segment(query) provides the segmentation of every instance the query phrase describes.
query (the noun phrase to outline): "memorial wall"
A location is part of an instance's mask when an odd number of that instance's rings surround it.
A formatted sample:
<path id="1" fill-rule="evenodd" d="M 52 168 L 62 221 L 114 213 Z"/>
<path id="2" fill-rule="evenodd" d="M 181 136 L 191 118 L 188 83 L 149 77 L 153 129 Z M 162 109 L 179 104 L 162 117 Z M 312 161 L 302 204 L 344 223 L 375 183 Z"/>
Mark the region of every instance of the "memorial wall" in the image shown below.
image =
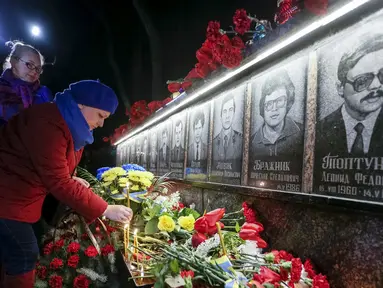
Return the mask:
<path id="1" fill-rule="evenodd" d="M 350 25 L 341 28 L 329 26 L 323 37 L 305 41 L 300 49 L 293 49 L 259 66 L 251 67 L 251 71 L 193 102 L 174 113 L 137 133 L 133 133 L 117 146 L 117 164 L 137 163 L 159 176 L 172 171 L 171 177 L 182 179 L 194 186 L 183 194 L 184 203 L 195 203 L 200 211 L 223 207 L 235 210 L 243 200 L 252 202 L 264 224 L 272 248 L 293 251 L 297 254 L 313 259 L 319 269 L 328 275 L 332 287 L 383 287 L 383 146 L 383 1 L 373 1 L 375 5 L 362 16 L 355 13 Z M 176 104 L 180 107 L 190 94 Z"/>

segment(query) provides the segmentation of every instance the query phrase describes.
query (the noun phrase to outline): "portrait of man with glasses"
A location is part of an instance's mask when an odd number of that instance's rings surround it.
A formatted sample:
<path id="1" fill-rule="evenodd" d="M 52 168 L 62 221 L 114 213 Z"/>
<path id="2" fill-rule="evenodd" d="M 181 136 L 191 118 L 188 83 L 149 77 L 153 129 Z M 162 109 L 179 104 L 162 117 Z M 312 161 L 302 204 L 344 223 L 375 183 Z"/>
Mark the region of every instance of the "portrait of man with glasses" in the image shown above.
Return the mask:
<path id="1" fill-rule="evenodd" d="M 321 71 L 329 68 L 325 66 L 319 66 L 319 82 L 318 97 L 320 121 L 318 123 L 316 133 L 316 153 L 314 174 L 315 188 L 319 193 L 334 194 L 341 197 L 349 197 L 370 200 L 383 201 L 383 192 L 377 183 L 381 183 L 383 178 L 382 168 L 383 142 L 383 34 L 373 34 L 369 32 L 359 35 L 354 45 L 346 44 L 353 39 L 358 31 L 353 31 L 349 38 L 341 37 L 345 44 L 342 50 L 337 48 L 340 52 L 336 67 L 332 67 L 337 78 L 332 81 L 334 85 L 332 98 L 340 103 L 336 105 L 330 102 L 326 81 L 327 71 Z M 324 63 L 328 62 L 332 55 L 323 48 L 319 58 Z M 374 29 L 378 30 L 383 28 L 383 23 L 380 19 L 380 24 L 375 24 Z M 324 115 L 323 111 L 328 111 L 328 115 Z M 334 107 L 331 112 L 328 107 Z M 329 46 L 333 50 L 333 46 Z"/>
<path id="2" fill-rule="evenodd" d="M 260 121 L 254 121 L 253 130 L 255 130 L 250 139 L 249 160 L 249 184 L 256 186 L 268 188 L 299 192 L 301 187 L 301 176 L 303 157 L 303 138 L 304 132 L 303 125 L 296 120 L 296 111 L 291 112 L 296 100 L 296 88 L 288 73 L 294 73 L 295 70 L 280 69 L 280 70 L 270 72 L 260 79 L 254 80 L 261 82 L 254 90 L 253 119 L 257 116 Z M 295 64 L 301 71 L 302 78 L 298 84 L 303 87 L 305 83 L 304 77 L 305 66 Z M 303 100 L 305 95 L 305 89 L 299 91 L 299 103 L 303 104 Z M 299 105 L 299 116 L 303 116 L 304 105 Z M 256 124 L 260 128 L 255 128 Z"/>

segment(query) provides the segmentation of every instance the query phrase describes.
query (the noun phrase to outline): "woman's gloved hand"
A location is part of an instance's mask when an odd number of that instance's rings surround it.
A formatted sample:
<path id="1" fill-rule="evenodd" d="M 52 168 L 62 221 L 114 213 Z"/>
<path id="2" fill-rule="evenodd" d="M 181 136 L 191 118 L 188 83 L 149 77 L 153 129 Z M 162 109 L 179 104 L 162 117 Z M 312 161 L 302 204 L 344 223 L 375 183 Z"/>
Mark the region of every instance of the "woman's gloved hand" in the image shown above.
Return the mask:
<path id="1" fill-rule="evenodd" d="M 103 215 L 104 216 L 109 219 L 115 221 L 123 223 L 127 223 L 127 222 L 131 221 L 132 217 L 133 217 L 133 213 L 131 209 L 125 206 L 121 205 L 108 205 L 108 206 Z"/>

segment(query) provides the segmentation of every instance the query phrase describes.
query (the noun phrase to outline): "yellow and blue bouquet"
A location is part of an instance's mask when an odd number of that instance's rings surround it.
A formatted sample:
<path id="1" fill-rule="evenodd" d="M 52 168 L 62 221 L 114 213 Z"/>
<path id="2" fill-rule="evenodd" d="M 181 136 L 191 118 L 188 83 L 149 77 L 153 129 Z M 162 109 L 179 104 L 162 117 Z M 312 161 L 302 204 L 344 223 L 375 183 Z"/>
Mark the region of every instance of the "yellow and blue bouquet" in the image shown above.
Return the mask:
<path id="1" fill-rule="evenodd" d="M 152 186 L 152 181 L 154 177 L 152 173 L 147 171 L 141 166 L 134 164 L 126 164 L 121 167 L 116 167 L 112 168 L 108 167 L 104 167 L 97 170 L 97 178 L 101 183 L 103 193 L 107 200 L 111 200 L 118 201 L 127 199 L 128 195 L 131 200 L 135 202 L 141 202 L 142 197 L 146 194 L 147 189 Z"/>

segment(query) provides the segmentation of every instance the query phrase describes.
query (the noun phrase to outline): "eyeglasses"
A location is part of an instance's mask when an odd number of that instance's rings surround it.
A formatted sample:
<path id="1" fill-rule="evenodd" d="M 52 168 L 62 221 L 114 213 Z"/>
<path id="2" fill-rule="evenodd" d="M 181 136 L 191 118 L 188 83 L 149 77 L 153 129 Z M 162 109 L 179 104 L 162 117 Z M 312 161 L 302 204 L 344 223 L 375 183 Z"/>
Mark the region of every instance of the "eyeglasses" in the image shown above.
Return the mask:
<path id="1" fill-rule="evenodd" d="M 286 105 L 287 97 L 285 96 L 281 96 L 274 100 L 272 100 L 265 102 L 264 106 L 266 111 L 271 111 L 273 108 L 275 103 L 277 108 L 282 108 Z"/>
<path id="2" fill-rule="evenodd" d="M 43 71 L 42 67 L 37 66 L 31 62 L 27 61 L 24 60 L 18 57 L 13 57 L 17 60 L 25 64 L 28 69 L 31 70 L 35 70 L 38 74 L 42 74 L 43 72 Z"/>
<path id="3" fill-rule="evenodd" d="M 383 84 L 383 67 L 377 74 L 373 73 L 368 73 L 362 74 L 356 77 L 354 81 L 353 81 L 346 79 L 346 83 L 352 84 L 354 91 L 359 92 L 361 92 L 369 88 L 373 81 L 374 81 L 375 77 L 377 77 L 380 83 Z"/>

